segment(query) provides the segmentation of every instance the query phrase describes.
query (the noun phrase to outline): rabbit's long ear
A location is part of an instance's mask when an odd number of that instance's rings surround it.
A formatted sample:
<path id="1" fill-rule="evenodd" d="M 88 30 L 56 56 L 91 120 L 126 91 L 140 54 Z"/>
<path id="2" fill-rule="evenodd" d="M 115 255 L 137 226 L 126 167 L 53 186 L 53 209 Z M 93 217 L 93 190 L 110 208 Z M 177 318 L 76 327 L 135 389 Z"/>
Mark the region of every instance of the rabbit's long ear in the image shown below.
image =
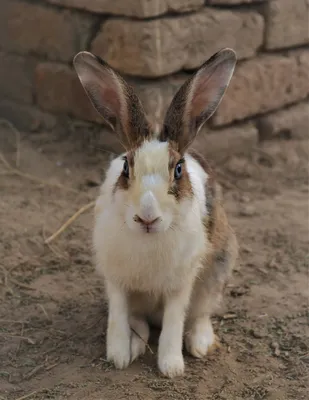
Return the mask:
<path id="1" fill-rule="evenodd" d="M 199 130 L 205 122 L 215 111 L 218 106 L 231 79 L 236 63 L 236 53 L 231 49 L 226 48 L 213 55 L 209 60 L 205 62 L 191 78 L 186 81 L 176 94 L 167 112 L 160 138 L 163 141 L 171 141 L 177 148 L 180 153 L 183 153 L 195 138 Z"/>
<path id="2" fill-rule="evenodd" d="M 74 59 L 73 64 L 82 85 L 95 108 L 109 125 L 116 131 L 123 146 L 128 150 L 137 146 L 150 135 L 150 129 L 140 101 L 130 86 L 122 79 L 120 75 L 101 59 L 88 52 L 83 51 L 77 54 Z"/>

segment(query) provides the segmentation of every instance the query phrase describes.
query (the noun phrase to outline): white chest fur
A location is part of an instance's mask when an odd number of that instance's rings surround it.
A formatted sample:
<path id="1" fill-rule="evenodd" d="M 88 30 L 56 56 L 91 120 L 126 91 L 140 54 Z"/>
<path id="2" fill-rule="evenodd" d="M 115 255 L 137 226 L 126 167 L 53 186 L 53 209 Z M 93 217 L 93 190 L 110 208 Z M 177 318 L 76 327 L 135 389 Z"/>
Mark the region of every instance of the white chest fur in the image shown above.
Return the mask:
<path id="1" fill-rule="evenodd" d="M 195 160 L 187 156 L 187 166 L 194 194 L 194 198 L 182 219 L 178 222 L 177 226 L 166 231 L 147 234 L 143 232 L 132 232 L 126 224 L 113 198 L 110 194 L 110 189 L 119 175 L 123 163 L 120 158 L 114 161 L 102 187 L 101 196 L 98 200 L 98 211 L 96 219 L 93 239 L 98 272 L 111 281 L 129 290 L 135 290 L 151 292 L 163 292 L 175 289 L 196 273 L 201 258 L 206 253 L 207 241 L 202 220 L 206 212 L 205 203 L 205 186 L 207 175 Z"/>
<path id="2" fill-rule="evenodd" d="M 110 208 L 100 215 L 94 231 L 94 239 L 98 269 L 105 277 L 128 289 L 154 292 L 170 290 L 180 285 L 183 280 L 193 273 L 193 269 L 198 268 L 198 260 L 206 252 L 206 241 L 203 227 L 198 223 L 190 223 L 176 230 L 151 234 L 143 233 L 132 233 L 122 222 L 117 215 L 112 215 Z M 109 224 L 112 219 L 113 223 Z"/>

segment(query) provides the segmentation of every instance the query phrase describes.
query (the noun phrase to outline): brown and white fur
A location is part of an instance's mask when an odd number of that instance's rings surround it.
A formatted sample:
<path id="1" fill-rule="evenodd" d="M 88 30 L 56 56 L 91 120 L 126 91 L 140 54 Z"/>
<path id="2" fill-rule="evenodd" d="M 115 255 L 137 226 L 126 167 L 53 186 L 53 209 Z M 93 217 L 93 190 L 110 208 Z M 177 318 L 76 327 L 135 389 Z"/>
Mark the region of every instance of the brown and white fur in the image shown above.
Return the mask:
<path id="1" fill-rule="evenodd" d="M 196 357 L 204 357 L 216 342 L 210 318 L 219 302 L 225 284 L 234 266 L 238 251 L 236 238 L 228 223 L 221 201 L 220 194 L 212 172 L 201 156 L 188 150 L 202 125 L 215 111 L 231 78 L 236 62 L 235 53 L 229 49 L 224 49 L 215 54 L 183 85 L 175 96 L 167 112 L 161 132 L 153 133 L 148 123 L 140 102 L 133 90 L 109 65 L 90 53 L 82 52 L 75 56 L 74 65 L 80 80 L 92 103 L 118 135 L 127 152 L 113 160 L 107 172 L 97 203 L 93 238 L 97 270 L 104 278 L 109 308 L 107 335 L 107 358 L 119 369 L 125 368 L 140 355 L 144 353 L 149 336 L 149 322 L 162 325 L 158 350 L 158 365 L 161 372 L 168 377 L 183 375 L 184 363 L 182 352 L 183 338 L 188 352 Z"/>

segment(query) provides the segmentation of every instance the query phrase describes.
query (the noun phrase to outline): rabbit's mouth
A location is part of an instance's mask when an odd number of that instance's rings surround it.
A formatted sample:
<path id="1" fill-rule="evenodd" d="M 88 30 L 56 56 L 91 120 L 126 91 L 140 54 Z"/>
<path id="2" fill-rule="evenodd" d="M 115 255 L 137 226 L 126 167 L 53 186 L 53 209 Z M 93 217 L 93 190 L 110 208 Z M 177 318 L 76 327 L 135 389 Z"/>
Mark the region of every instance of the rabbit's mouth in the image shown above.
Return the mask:
<path id="1" fill-rule="evenodd" d="M 162 220 L 161 216 L 150 220 L 144 219 L 143 219 L 137 215 L 134 216 L 134 221 L 139 225 L 142 231 L 146 233 L 155 233 L 160 231 L 161 230 L 160 227 Z"/>
<path id="2" fill-rule="evenodd" d="M 126 208 L 126 211 L 124 216 L 126 224 L 130 231 L 135 232 L 141 234 L 154 234 L 167 231 L 173 221 L 173 214 L 168 210 L 161 210 L 158 206 L 155 210 L 151 207 L 145 208 L 137 207 L 132 204 Z"/>

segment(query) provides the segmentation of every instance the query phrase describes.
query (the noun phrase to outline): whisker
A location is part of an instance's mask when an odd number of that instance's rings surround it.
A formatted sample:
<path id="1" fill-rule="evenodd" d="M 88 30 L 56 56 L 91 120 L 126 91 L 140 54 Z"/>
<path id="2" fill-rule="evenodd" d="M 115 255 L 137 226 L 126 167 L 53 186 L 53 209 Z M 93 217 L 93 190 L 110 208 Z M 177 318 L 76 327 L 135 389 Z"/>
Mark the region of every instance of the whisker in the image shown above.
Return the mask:
<path id="1" fill-rule="evenodd" d="M 105 148 L 100 146 L 89 144 L 88 146 L 91 148 L 101 151 L 108 154 L 114 155 L 115 157 L 119 155 L 118 154 L 109 150 L 108 150 Z"/>

